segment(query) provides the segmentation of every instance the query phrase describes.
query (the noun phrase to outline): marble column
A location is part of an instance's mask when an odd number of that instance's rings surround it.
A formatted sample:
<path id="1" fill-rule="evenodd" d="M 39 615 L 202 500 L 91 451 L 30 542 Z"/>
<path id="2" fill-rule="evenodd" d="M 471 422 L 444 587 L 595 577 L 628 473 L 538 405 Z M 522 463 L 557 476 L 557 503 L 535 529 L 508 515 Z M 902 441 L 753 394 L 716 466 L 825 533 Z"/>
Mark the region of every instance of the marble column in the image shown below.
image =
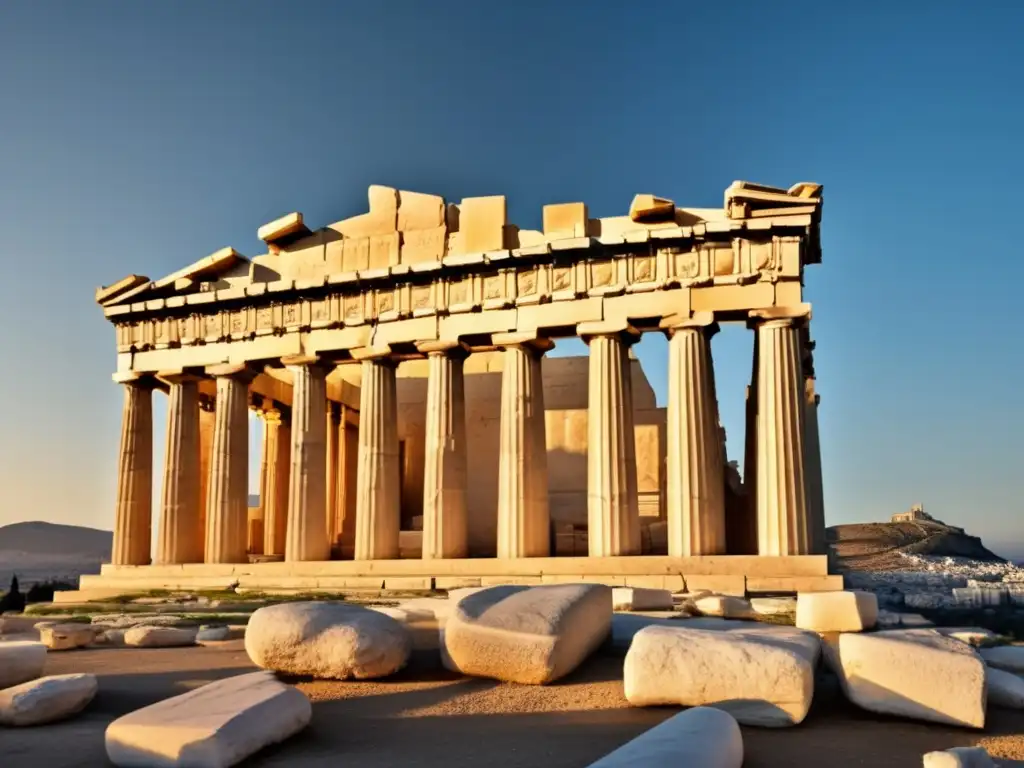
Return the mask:
<path id="1" fill-rule="evenodd" d="M 341 447 L 339 442 L 340 404 L 328 401 L 327 405 L 326 432 L 326 486 L 325 490 L 326 498 L 326 512 L 325 523 L 328 547 L 333 547 L 336 542 L 338 516 L 337 511 Z"/>
<path id="2" fill-rule="evenodd" d="M 199 563 L 203 561 L 203 546 L 202 515 L 200 509 L 200 451 L 198 379 L 194 376 L 179 373 L 161 375 L 170 386 L 168 402 L 165 457 L 160 524 L 156 563 L 163 564 Z"/>
<path id="3" fill-rule="evenodd" d="M 628 346 L 635 337 L 635 332 L 600 332 L 592 334 L 580 331 L 589 346 L 588 446 L 588 524 L 589 554 L 593 557 L 640 554 L 641 547 L 635 463 L 635 451 L 630 452 L 634 444 L 631 392 L 631 385 L 627 380 L 628 360 Z"/>
<path id="4" fill-rule="evenodd" d="M 702 315 L 667 328 L 669 347 L 666 467 L 667 471 L 667 500 L 668 554 L 677 557 L 724 554 L 726 545 L 723 465 L 710 351 L 710 338 L 718 329 L 711 317 Z"/>
<path id="5" fill-rule="evenodd" d="M 777 556 L 810 554 L 811 549 L 805 475 L 805 422 L 804 379 L 802 373 L 800 327 L 806 320 L 808 310 L 774 309 L 753 313 L 758 340 L 757 510 L 759 555 Z"/>
<path id="6" fill-rule="evenodd" d="M 394 559 L 399 558 L 400 494 L 399 452 L 397 429 L 396 364 L 386 357 L 363 360 L 360 399 L 360 415 L 355 544 L 355 560 Z"/>
<path id="7" fill-rule="evenodd" d="M 115 521 L 111 561 L 113 565 L 147 565 L 151 562 L 152 452 L 153 429 L 152 424 L 152 382 L 147 379 L 114 375 L 124 386 L 124 395 L 118 469 Z"/>
<path id="8" fill-rule="evenodd" d="M 272 409 L 263 413 L 264 427 L 260 484 L 260 500 L 263 511 L 264 531 L 264 555 L 284 556 L 287 534 L 290 462 L 291 427 L 282 410 Z"/>
<path id="9" fill-rule="evenodd" d="M 827 554 L 828 550 L 824 509 L 823 485 L 818 418 L 817 414 L 821 396 L 816 394 L 814 377 L 807 377 L 804 382 L 805 410 L 805 454 L 808 510 L 811 546 L 812 554 Z"/>
<path id="10" fill-rule="evenodd" d="M 496 334 L 494 342 L 504 349 L 501 392 L 499 450 L 497 558 L 543 557 L 550 555 L 550 518 L 549 513 L 542 366 L 542 353 L 552 345 L 549 341 L 541 339 L 517 340 L 517 335 L 510 334 L 507 340 Z"/>
<path id="11" fill-rule="evenodd" d="M 359 413 L 354 410 L 342 405 L 341 421 L 339 425 L 339 475 L 337 509 L 337 542 L 341 558 L 352 559 L 354 555 L 356 510 L 357 495 L 356 490 L 359 461 L 359 427 L 353 415 Z"/>
<path id="12" fill-rule="evenodd" d="M 199 406 L 199 495 L 198 500 L 200 524 L 200 547 L 205 556 L 205 542 L 207 526 L 206 513 L 207 509 L 208 491 L 215 422 L 215 400 L 201 396 Z"/>
<path id="13" fill-rule="evenodd" d="M 431 346 L 428 351 L 428 377 L 426 407 L 422 553 L 422 559 L 451 558 L 465 558 L 468 552 L 467 505 L 467 459 L 464 380 L 463 365 L 466 352 L 462 346 L 453 344 L 446 348 L 435 348 L 442 344 Z"/>
<path id="14" fill-rule="evenodd" d="M 243 366 L 228 365 L 209 368 L 207 372 L 216 377 L 216 399 L 214 432 L 209 475 L 206 522 L 205 563 L 247 563 L 248 453 L 248 386 L 254 376 L 253 372 Z"/>
<path id="15" fill-rule="evenodd" d="M 286 362 L 293 378 L 290 479 L 285 561 L 325 561 L 330 559 L 330 547 L 327 534 L 327 481 L 326 472 L 327 414 L 326 381 L 327 369 L 316 361 Z"/>

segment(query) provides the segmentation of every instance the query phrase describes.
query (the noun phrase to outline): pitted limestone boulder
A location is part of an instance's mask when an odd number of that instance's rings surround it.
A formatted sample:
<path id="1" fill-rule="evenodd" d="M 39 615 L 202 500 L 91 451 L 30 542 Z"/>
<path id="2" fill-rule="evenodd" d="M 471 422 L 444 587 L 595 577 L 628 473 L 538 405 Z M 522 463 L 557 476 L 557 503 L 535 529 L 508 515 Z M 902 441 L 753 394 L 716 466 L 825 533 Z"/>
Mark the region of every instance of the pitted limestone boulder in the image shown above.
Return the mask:
<path id="1" fill-rule="evenodd" d="M 717 631 L 653 625 L 641 630 L 635 635 L 625 660 L 624 687 L 627 700 L 637 706 L 675 705 L 688 706 L 711 706 L 729 712 L 743 725 L 781 727 L 800 724 L 808 712 L 814 693 L 814 671 L 820 650 L 817 637 L 805 632 L 760 632 L 756 630 Z"/>
<path id="2" fill-rule="evenodd" d="M 218 681 L 138 710 L 113 721 L 107 728 L 105 739 L 107 755 L 113 764 L 125 768 L 226 768 L 237 764 L 266 746 L 282 741 L 308 725 L 312 712 L 310 701 L 302 692 L 277 680 L 269 672 L 256 672 Z"/>
<path id="3" fill-rule="evenodd" d="M 865 633 L 846 633 L 838 636 L 831 648 L 830 660 L 848 698 L 854 703 L 869 711 L 974 728 L 982 728 L 985 722 L 986 694 L 985 665 L 977 652 L 968 645 L 929 628 Z"/>
<path id="4" fill-rule="evenodd" d="M 877 597 L 872 593 L 852 590 L 846 591 L 808 593 L 798 593 L 795 624 L 798 628 L 820 632 L 858 632 L 873 628 L 878 621 L 878 606 Z"/>
<path id="5" fill-rule="evenodd" d="M 157 648 L 164 647 L 179 647 L 195 645 L 197 633 L 196 629 L 181 628 L 165 626 L 136 626 L 125 631 L 123 637 L 124 644 L 128 646 Z"/>
<path id="6" fill-rule="evenodd" d="M 47 648 L 42 643 L 26 641 L 0 642 L 0 689 L 11 687 L 38 678 L 42 673 L 46 660 Z"/>
<path id="7" fill-rule="evenodd" d="M 741 768 L 744 754 L 742 734 L 735 718 L 727 712 L 715 708 L 697 707 L 682 712 L 664 721 L 591 765 L 590 768 L 677 768 L 682 765 L 704 768 Z"/>
<path id="8" fill-rule="evenodd" d="M 298 602 L 264 607 L 252 614 L 245 633 L 245 648 L 251 660 L 259 667 L 285 673 L 331 679 L 362 679 L 382 677 L 392 674 L 406 665 L 410 654 L 411 642 L 409 633 L 401 623 L 383 613 L 358 606 L 331 602 Z"/>
<path id="9" fill-rule="evenodd" d="M 750 603 L 744 598 L 722 595 L 711 595 L 696 600 L 695 605 L 700 614 L 704 616 L 744 620 L 757 617 Z"/>
<path id="10" fill-rule="evenodd" d="M 552 682 L 570 673 L 592 653 L 609 635 L 612 617 L 611 588 L 598 584 L 565 584 L 533 587 L 499 586 L 485 589 L 462 598 L 451 610 L 444 632 L 442 658 L 447 667 L 465 674 L 527 684 L 543 684 Z"/>
<path id="11" fill-rule="evenodd" d="M 98 685 L 96 676 L 91 674 L 68 674 L 41 678 L 0 690 L 0 726 L 34 726 L 57 721 L 69 717 L 85 708 L 95 696 Z"/>

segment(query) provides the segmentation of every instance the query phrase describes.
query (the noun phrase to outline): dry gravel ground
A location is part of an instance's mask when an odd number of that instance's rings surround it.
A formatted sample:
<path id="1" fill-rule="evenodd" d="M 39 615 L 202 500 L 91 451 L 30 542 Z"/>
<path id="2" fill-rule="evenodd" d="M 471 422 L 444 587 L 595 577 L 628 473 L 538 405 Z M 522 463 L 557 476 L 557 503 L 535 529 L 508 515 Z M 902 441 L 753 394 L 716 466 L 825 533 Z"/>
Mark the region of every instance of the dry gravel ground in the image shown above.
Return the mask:
<path id="1" fill-rule="evenodd" d="M 267 750 L 245 764 L 250 766 L 333 767 L 341 764 L 366 768 L 482 766 L 489 768 L 581 768 L 674 713 L 676 709 L 630 709 L 622 694 L 621 657 L 598 654 L 565 681 L 543 688 L 456 677 L 436 667 L 436 661 L 419 657 L 412 668 L 387 681 L 365 682 L 297 681 L 315 703 L 312 727 L 290 741 Z M 75 768 L 107 765 L 103 744 L 104 728 L 115 717 L 207 682 L 253 670 L 240 640 L 186 649 L 99 648 L 50 654 L 45 673 L 91 672 L 100 676 L 100 693 L 84 714 L 63 723 L 27 729 L 0 729 L 0 764 L 6 768 Z M 981 743 L 999 757 L 1024 760 L 1024 712 L 991 711 L 985 734 L 871 715 L 845 702 L 832 677 L 821 680 L 810 715 L 800 727 L 778 730 L 744 729 L 747 768 L 826 765 L 832 768 L 908 768 L 920 766 L 925 751 Z M 1011 760 L 1002 765 L 1024 765 Z"/>

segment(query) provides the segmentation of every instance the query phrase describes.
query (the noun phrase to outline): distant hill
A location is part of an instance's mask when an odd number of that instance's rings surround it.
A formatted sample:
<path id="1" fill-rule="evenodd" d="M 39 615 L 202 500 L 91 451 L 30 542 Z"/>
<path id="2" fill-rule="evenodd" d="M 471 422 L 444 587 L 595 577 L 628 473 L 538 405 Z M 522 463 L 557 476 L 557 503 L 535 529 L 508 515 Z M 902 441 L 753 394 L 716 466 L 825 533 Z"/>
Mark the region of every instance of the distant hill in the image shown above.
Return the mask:
<path id="1" fill-rule="evenodd" d="M 51 556 L 60 558 L 71 557 L 109 559 L 112 546 L 112 532 L 87 527 L 57 524 L 38 521 L 11 524 L 0 528 L 0 552 L 16 552 L 28 555 Z"/>
<path id="2" fill-rule="evenodd" d="M 827 529 L 828 540 L 836 557 L 836 564 L 843 570 L 902 570 L 909 567 L 900 553 L 936 556 L 955 556 L 987 561 L 1003 562 L 1002 558 L 986 548 L 979 537 L 968 535 L 963 530 L 934 521 L 916 521 L 912 522 L 855 524 L 835 526 Z"/>
<path id="3" fill-rule="evenodd" d="M 0 527 L 0 592 L 5 589 L 12 575 L 17 574 L 22 585 L 29 586 L 34 583 L 53 579 L 76 583 L 79 575 L 98 572 L 101 564 L 110 560 L 112 544 L 112 532 L 85 527 L 41 522 L 25 522 Z"/>

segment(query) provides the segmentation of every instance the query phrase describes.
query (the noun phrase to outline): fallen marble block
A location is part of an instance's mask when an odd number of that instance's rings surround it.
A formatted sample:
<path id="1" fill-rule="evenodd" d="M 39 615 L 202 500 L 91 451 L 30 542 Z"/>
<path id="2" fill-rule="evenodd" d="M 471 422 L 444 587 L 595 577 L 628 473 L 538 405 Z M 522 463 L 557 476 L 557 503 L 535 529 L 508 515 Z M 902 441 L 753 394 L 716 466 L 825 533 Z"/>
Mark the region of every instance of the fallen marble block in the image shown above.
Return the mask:
<path id="1" fill-rule="evenodd" d="M 42 643 L 30 641 L 13 641 L 0 643 L 0 689 L 11 687 L 37 678 L 41 676 L 46 660 L 47 648 Z"/>
<path id="2" fill-rule="evenodd" d="M 757 616 L 750 603 L 746 599 L 738 597 L 721 595 L 712 595 L 695 600 L 696 609 L 704 616 L 744 620 Z"/>
<path id="3" fill-rule="evenodd" d="M 947 750 L 931 752 L 924 755 L 923 760 L 923 768 L 995 768 L 995 764 L 985 749 L 980 747 L 959 747 Z"/>
<path id="4" fill-rule="evenodd" d="M 985 722 L 986 686 L 985 666 L 977 652 L 966 644 L 929 629 L 899 630 L 870 633 L 845 633 L 838 636 L 832 649 L 834 656 L 830 660 L 846 695 L 852 702 L 869 711 L 974 728 L 982 728 Z"/>
<path id="5" fill-rule="evenodd" d="M 810 707 L 814 690 L 814 671 L 819 652 L 817 639 L 795 631 L 787 635 L 749 631 L 711 631 L 655 625 L 642 629 L 634 637 L 624 664 L 624 689 L 627 700 L 634 706 L 678 705 L 685 706 L 711 706 L 728 712 L 744 725 L 783 727 L 802 723 Z"/>
<path id="6" fill-rule="evenodd" d="M 1017 674 L 1024 673 L 1024 646 L 1007 645 L 980 649 L 980 654 L 985 663 L 992 667 Z"/>
<path id="7" fill-rule="evenodd" d="M 990 706 L 1012 709 L 1024 709 L 1024 680 L 1012 673 L 987 666 L 985 672 L 987 687 L 987 699 Z"/>
<path id="8" fill-rule="evenodd" d="M 49 650 L 56 651 L 76 649 L 92 644 L 98 631 L 90 624 L 64 623 L 40 627 L 36 626 L 39 632 L 40 640 Z"/>
<path id="9" fill-rule="evenodd" d="M 113 721 L 106 730 L 105 741 L 108 758 L 114 765 L 126 768 L 226 768 L 237 764 L 266 746 L 282 741 L 306 727 L 311 719 L 312 709 L 308 698 L 300 690 L 279 682 L 270 672 L 255 672 L 215 682 L 138 710 Z"/>
<path id="10" fill-rule="evenodd" d="M 245 648 L 252 662 L 262 668 L 290 674 L 342 680 L 384 677 L 398 671 L 407 663 L 411 649 L 410 634 L 400 622 L 378 611 L 350 604 L 327 602 L 294 602 L 260 608 L 252 616 L 245 632 Z"/>
<path id="11" fill-rule="evenodd" d="M 98 686 L 96 676 L 91 674 L 69 674 L 44 677 L 0 690 L 0 726 L 28 726 L 39 725 L 64 719 L 84 709 L 94 697 Z"/>
<path id="12" fill-rule="evenodd" d="M 629 587 L 613 587 L 612 592 L 613 611 L 650 611 L 673 610 L 673 600 L 672 593 L 666 589 L 660 589 Z"/>
<path id="13" fill-rule="evenodd" d="M 726 712 L 715 708 L 695 707 L 673 716 L 592 764 L 590 768 L 677 768 L 690 767 L 696 768 L 741 768 L 744 755 L 742 735 L 736 719 Z"/>
<path id="14" fill-rule="evenodd" d="M 561 584 L 534 587 L 500 586 L 485 589 L 463 598 L 453 608 L 445 625 L 442 660 L 446 667 L 464 674 L 529 684 L 550 683 L 570 673 L 592 653 L 609 635 L 613 613 L 610 587 L 597 584 Z"/>
<path id="15" fill-rule="evenodd" d="M 125 614 L 115 613 L 113 614 L 98 614 L 93 616 L 90 622 L 94 625 L 99 625 L 103 629 L 126 629 L 137 626 L 180 626 L 190 624 L 189 620 L 176 616 L 164 614 Z"/>
<path id="16" fill-rule="evenodd" d="M 852 590 L 845 591 L 806 593 L 798 593 L 795 624 L 798 628 L 820 632 L 860 632 L 874 627 L 878 618 L 878 606 L 877 597 L 872 593 Z"/>
<path id="17" fill-rule="evenodd" d="M 753 612 L 759 615 L 785 615 L 795 613 L 797 601 L 793 598 L 782 598 L 756 597 L 749 600 L 750 606 Z"/>
<path id="18" fill-rule="evenodd" d="M 124 644 L 133 647 L 174 647 L 191 646 L 195 644 L 197 634 L 195 629 L 189 629 L 164 626 L 135 626 L 125 631 L 123 637 Z"/>

